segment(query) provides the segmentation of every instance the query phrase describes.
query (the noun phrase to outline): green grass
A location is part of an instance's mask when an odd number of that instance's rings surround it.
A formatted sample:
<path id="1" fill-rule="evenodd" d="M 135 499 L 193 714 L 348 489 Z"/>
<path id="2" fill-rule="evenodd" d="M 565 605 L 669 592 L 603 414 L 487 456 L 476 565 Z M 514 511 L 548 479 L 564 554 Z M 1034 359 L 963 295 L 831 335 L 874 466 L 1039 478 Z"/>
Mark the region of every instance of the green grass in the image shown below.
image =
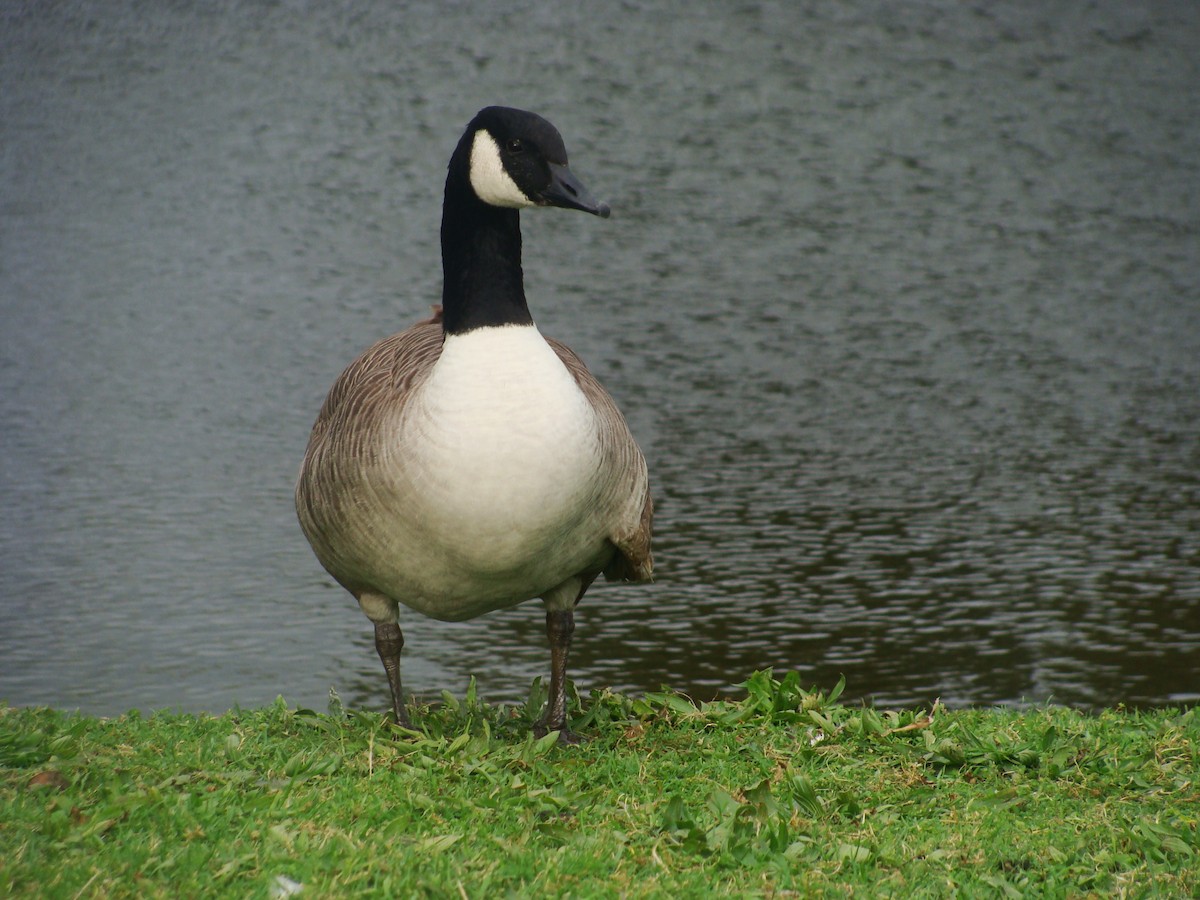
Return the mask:
<path id="1" fill-rule="evenodd" d="M 1065 709 L 883 712 L 839 704 L 836 694 L 802 690 L 796 677 L 759 672 L 746 681 L 746 700 L 697 705 L 667 692 L 635 700 L 597 691 L 575 712 L 577 729 L 593 738 L 578 748 L 528 734 L 541 685 L 526 708 L 491 706 L 468 695 L 419 712 L 424 734 L 397 738 L 381 715 L 343 711 L 334 697 L 328 714 L 274 706 L 218 716 L 171 714 L 95 719 L 43 709 L 0 708 L 0 895 L 50 897 L 246 897 L 463 896 L 697 897 L 719 893 L 741 896 L 1192 896 L 1200 887 L 1200 714 L 1196 710 L 1110 711 L 1092 716 Z"/>

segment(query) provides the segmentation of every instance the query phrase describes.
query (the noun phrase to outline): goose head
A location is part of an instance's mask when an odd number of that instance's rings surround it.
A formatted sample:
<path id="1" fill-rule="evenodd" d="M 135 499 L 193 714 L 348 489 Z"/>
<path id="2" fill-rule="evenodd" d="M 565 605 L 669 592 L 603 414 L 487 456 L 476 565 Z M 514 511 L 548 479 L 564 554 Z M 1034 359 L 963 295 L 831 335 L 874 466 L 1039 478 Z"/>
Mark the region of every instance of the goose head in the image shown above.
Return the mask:
<path id="1" fill-rule="evenodd" d="M 503 107 L 487 107 L 479 112 L 469 125 L 451 161 L 452 175 L 457 166 L 477 199 L 489 206 L 512 209 L 535 207 L 556 207 L 581 210 L 605 218 L 611 213 L 608 205 L 597 201 L 569 168 L 566 150 L 559 131 L 547 120 L 531 112 Z"/>

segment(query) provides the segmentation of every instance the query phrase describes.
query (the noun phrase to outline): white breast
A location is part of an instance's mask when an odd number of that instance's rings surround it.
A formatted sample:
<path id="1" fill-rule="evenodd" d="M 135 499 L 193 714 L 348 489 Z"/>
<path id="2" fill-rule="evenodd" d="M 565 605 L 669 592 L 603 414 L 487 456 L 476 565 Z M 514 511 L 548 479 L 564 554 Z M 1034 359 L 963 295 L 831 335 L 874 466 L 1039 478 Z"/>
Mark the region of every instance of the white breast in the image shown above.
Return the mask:
<path id="1" fill-rule="evenodd" d="M 445 594 L 462 593 L 469 585 L 493 579 L 531 582 L 541 577 L 559 579 L 575 565 L 582 566 L 602 549 L 604 536 L 591 520 L 599 487 L 601 459 L 595 415 L 573 378 L 534 326 L 501 326 L 447 336 L 439 361 L 406 412 L 399 451 L 408 478 L 407 499 L 429 562 L 445 559 Z"/>

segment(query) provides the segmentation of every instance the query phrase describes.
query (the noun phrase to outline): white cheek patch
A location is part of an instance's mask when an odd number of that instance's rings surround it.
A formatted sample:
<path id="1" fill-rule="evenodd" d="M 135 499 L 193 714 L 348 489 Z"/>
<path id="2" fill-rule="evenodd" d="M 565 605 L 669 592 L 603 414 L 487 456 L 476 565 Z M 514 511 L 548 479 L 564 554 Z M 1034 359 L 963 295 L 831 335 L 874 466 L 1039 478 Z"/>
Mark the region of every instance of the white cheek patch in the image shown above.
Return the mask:
<path id="1" fill-rule="evenodd" d="M 534 206 L 534 202 L 521 191 L 505 170 L 500 155 L 500 149 L 494 138 L 483 128 L 475 133 L 470 155 L 470 182 L 477 196 L 484 202 L 494 206 L 510 208 L 522 208 Z"/>

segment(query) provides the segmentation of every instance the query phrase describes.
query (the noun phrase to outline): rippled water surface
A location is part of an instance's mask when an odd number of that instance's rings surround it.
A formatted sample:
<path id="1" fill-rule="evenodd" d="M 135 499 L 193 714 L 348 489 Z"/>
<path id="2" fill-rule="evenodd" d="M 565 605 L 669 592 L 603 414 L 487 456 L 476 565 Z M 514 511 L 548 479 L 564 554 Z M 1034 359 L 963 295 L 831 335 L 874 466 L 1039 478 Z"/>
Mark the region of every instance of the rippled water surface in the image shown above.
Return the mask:
<path id="1" fill-rule="evenodd" d="M 560 126 L 579 175 L 615 209 L 610 221 L 550 210 L 523 215 L 529 303 L 543 330 L 572 343 L 615 394 L 648 456 L 658 508 L 655 585 L 594 587 L 581 608 L 571 671 L 582 688 L 726 690 L 757 668 L 786 668 L 880 703 L 1163 703 L 1200 697 L 1200 17 L 1197 4 L 943 3 L 513 4 L 483 13 L 469 4 L 261 4 L 5 3 L 0 15 L 0 699 L 112 713 L 135 707 L 221 710 L 274 698 L 320 707 L 331 685 L 350 702 L 383 707 L 387 693 L 364 616 L 317 565 L 293 520 L 291 482 L 323 392 L 358 349 L 422 315 L 440 293 L 437 231 L 446 158 L 473 112 L 493 101 L 536 109 Z M 490 699 L 516 699 L 548 665 L 539 603 L 457 626 L 406 617 L 405 686 L 425 696 L 462 688 L 472 672 Z"/>

